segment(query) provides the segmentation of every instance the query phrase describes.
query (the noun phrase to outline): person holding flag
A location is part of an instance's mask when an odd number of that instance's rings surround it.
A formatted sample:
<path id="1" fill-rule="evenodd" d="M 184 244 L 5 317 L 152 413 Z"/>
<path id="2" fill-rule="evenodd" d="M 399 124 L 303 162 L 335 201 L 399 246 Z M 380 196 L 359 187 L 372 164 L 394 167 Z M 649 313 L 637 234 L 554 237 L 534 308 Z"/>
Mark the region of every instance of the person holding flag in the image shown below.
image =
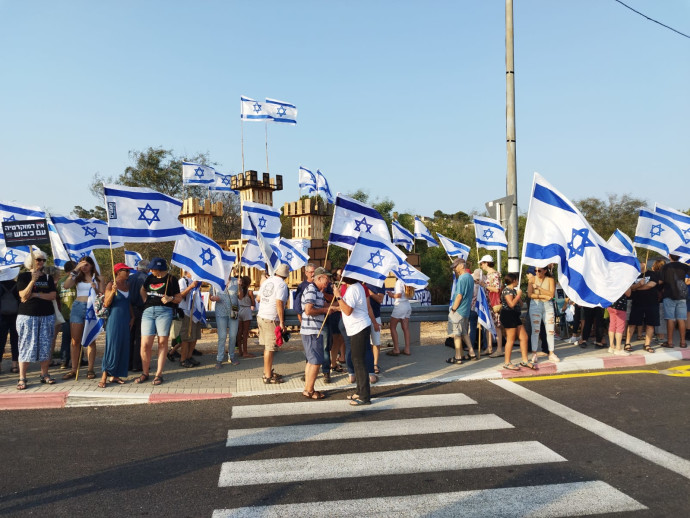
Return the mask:
<path id="1" fill-rule="evenodd" d="M 108 375 L 112 376 L 109 381 L 119 384 L 125 384 L 123 378 L 127 377 L 129 360 L 130 327 L 134 321 L 134 316 L 129 299 L 129 292 L 128 279 L 131 268 L 125 264 L 119 263 L 114 265 L 115 280 L 106 286 L 104 301 L 104 307 L 109 308 L 109 314 L 106 323 L 106 339 L 105 350 L 102 363 L 102 377 L 97 387 L 105 388 L 108 381 Z"/>
<path id="2" fill-rule="evenodd" d="M 402 353 L 407 356 L 411 355 L 410 346 L 409 319 L 411 315 L 411 306 L 408 298 L 408 294 L 414 295 L 414 288 L 407 289 L 405 285 L 401 279 L 397 279 L 393 291 L 387 291 L 388 296 L 394 299 L 394 305 L 390 320 L 390 331 L 393 344 L 393 350 L 385 353 L 390 356 L 397 356 L 401 353 L 399 349 L 399 342 L 397 328 L 398 322 L 401 325 L 405 344 Z"/>
<path id="3" fill-rule="evenodd" d="M 448 358 L 445 362 L 458 365 L 462 363 L 462 345 L 464 343 L 468 350 L 470 359 L 474 360 L 478 359 L 469 338 L 469 324 L 472 300 L 474 289 L 474 281 L 472 275 L 466 271 L 466 263 L 465 259 L 458 257 L 453 262 L 451 267 L 457 278 L 452 295 L 452 300 L 448 318 L 453 337 L 454 343 L 455 353 L 454 357 Z"/>
<path id="4" fill-rule="evenodd" d="M 503 334 L 500 321 L 499 314 L 501 303 L 501 286 L 500 275 L 494 268 L 494 260 L 491 255 L 487 254 L 480 259 L 479 267 L 486 273 L 486 279 L 484 286 L 488 295 L 488 300 L 491 313 L 497 331 L 496 338 L 497 350 L 500 351 L 503 349 Z M 492 341 L 489 341 L 487 344 L 490 354 L 493 347 Z M 493 338 L 489 333 L 489 340 Z"/>
<path id="5" fill-rule="evenodd" d="M 504 287 L 501 293 L 501 301 L 500 320 L 502 325 L 506 332 L 505 355 L 503 368 L 509 370 L 516 371 L 520 368 L 511 362 L 511 353 L 516 337 L 519 339 L 520 348 L 522 360 L 519 366 L 534 370 L 536 366 L 533 362 L 529 361 L 528 354 L 528 337 L 521 320 L 522 291 L 518 287 L 518 276 L 513 273 L 507 273 L 504 278 Z"/>
<path id="6" fill-rule="evenodd" d="M 560 359 L 555 355 L 554 348 L 555 320 L 554 307 L 552 301 L 555 291 L 555 282 L 548 268 L 544 267 L 537 267 L 534 282 L 528 285 L 528 296 L 531 300 L 529 312 L 529 316 L 532 324 L 532 333 L 531 344 L 534 355 L 532 361 L 536 359 L 541 322 L 545 325 L 548 347 L 548 359 L 556 364 Z"/>

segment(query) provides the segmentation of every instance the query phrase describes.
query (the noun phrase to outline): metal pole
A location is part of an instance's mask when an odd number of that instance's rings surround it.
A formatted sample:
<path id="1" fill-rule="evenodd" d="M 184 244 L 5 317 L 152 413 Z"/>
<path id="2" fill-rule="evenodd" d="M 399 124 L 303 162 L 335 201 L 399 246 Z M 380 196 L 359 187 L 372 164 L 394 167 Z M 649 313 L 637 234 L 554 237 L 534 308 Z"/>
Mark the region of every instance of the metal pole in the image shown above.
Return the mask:
<path id="1" fill-rule="evenodd" d="M 501 212 L 502 204 L 498 203 L 496 205 L 496 219 L 499 223 L 499 224 L 503 225 L 501 217 L 502 216 Z M 500 275 L 501 271 L 501 250 L 497 248 L 496 268 Z"/>
<path id="2" fill-rule="evenodd" d="M 518 220 L 517 188 L 516 153 L 515 108 L 514 59 L 513 14 L 513 0 L 506 0 L 505 16 L 506 22 L 506 139 L 507 161 L 506 194 L 514 196 L 513 205 L 509 210 L 507 230 L 508 246 L 508 272 L 519 272 Z"/>

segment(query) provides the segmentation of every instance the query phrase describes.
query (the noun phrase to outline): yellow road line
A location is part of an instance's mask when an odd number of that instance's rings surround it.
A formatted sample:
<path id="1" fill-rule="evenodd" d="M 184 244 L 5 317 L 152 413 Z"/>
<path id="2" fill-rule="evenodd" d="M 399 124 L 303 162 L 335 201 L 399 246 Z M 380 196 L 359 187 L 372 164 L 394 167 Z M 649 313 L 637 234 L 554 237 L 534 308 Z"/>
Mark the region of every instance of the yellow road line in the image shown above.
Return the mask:
<path id="1" fill-rule="evenodd" d="M 690 377 L 690 365 L 681 365 L 662 370 L 622 370 L 602 371 L 587 373 L 577 373 L 561 374 L 526 377 L 507 378 L 509 381 L 520 382 L 541 381 L 550 380 L 589 377 L 613 375 L 634 374 L 661 374 L 676 377 Z"/>

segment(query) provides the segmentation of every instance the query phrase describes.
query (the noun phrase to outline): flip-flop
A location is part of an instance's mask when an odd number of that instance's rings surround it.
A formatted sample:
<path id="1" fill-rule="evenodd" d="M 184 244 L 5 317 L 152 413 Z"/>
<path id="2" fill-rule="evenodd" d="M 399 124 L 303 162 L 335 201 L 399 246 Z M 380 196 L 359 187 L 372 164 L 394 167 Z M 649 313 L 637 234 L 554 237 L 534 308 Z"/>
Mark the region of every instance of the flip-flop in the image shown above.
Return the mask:
<path id="1" fill-rule="evenodd" d="M 386 352 L 386 355 L 391 356 L 399 356 L 400 354 L 401 353 L 397 352 L 391 350 L 391 351 Z"/>
<path id="2" fill-rule="evenodd" d="M 353 406 L 370 405 L 371 403 L 370 401 L 366 401 L 359 399 L 353 399 L 350 401 L 350 405 Z"/>
<path id="3" fill-rule="evenodd" d="M 505 363 L 503 366 L 504 369 L 512 371 L 518 371 L 519 369 L 519 367 L 511 363 Z"/>

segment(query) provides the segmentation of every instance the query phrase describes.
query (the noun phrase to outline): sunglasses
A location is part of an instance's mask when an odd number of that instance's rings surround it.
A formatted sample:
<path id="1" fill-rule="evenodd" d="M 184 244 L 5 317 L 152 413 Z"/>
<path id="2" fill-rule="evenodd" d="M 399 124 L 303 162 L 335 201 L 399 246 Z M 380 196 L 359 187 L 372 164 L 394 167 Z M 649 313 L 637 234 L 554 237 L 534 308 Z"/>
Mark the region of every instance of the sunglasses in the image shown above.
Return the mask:
<path id="1" fill-rule="evenodd" d="M 36 258 L 35 261 L 38 262 L 45 262 L 46 260 L 47 259 L 40 258 Z"/>
<path id="2" fill-rule="evenodd" d="M 536 271 L 537 273 L 547 271 L 544 269 L 537 268 Z"/>

